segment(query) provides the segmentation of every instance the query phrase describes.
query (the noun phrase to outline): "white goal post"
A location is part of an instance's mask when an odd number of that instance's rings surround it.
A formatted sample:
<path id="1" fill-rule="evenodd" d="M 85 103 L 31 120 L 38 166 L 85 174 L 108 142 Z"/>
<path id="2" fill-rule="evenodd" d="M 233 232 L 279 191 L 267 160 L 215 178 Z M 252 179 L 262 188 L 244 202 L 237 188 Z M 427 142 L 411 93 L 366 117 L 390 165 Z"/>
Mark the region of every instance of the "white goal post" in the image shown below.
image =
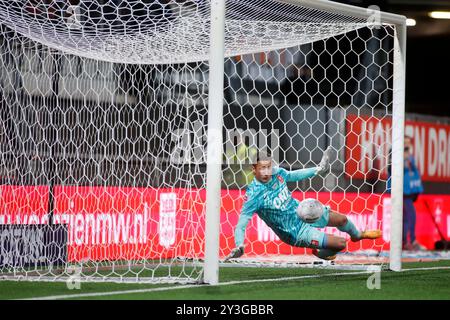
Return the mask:
<path id="1" fill-rule="evenodd" d="M 378 24 L 387 23 L 395 25 L 394 48 L 393 121 L 392 128 L 392 199 L 390 269 L 394 271 L 400 271 L 401 267 L 403 212 L 403 168 L 404 164 L 403 155 L 404 120 L 405 114 L 405 74 L 406 52 L 406 17 L 390 13 L 378 12 L 364 8 L 342 4 L 324 0 L 281 0 L 280 2 L 303 6 L 327 12 L 331 12 L 359 18 L 369 21 L 374 18 L 374 13 L 378 15 Z M 223 45 L 225 41 L 225 34 L 214 29 L 224 26 L 222 21 L 225 17 L 225 7 L 221 1 L 212 1 L 211 11 L 212 23 L 211 35 L 215 35 L 211 42 L 210 63 L 210 69 L 214 61 L 222 65 Z M 206 255 L 205 266 L 205 282 L 213 284 L 218 283 L 218 265 L 214 262 L 218 261 L 219 244 L 217 232 L 211 232 L 205 241 L 210 245 L 211 255 Z M 213 230 L 219 230 L 220 222 L 220 208 L 216 206 L 206 210 L 207 221 L 210 221 L 209 227 Z M 218 181 L 221 174 L 219 166 L 207 165 L 212 167 L 210 173 L 217 177 L 214 181 Z M 214 112 L 209 117 L 218 117 L 214 121 L 221 127 L 222 112 Z M 219 191 L 214 189 L 210 191 L 215 195 L 216 199 L 210 198 L 212 202 L 217 203 L 221 201 Z M 214 96 L 221 97 L 223 92 L 221 82 L 216 88 Z M 215 105 L 209 105 L 217 111 L 221 108 L 221 102 L 219 108 Z"/>
<path id="2" fill-rule="evenodd" d="M 230 264 L 222 261 L 234 247 L 234 232 L 247 184 L 251 181 L 250 161 L 258 149 L 270 148 L 276 164 L 288 170 L 316 166 L 326 147 L 332 146 L 331 171 L 324 176 L 289 184 L 295 198 L 313 197 L 347 215 L 360 227 L 382 228 L 384 239 L 351 244 L 337 263 L 343 267 L 388 262 L 390 270 L 401 271 L 403 190 L 403 146 L 405 107 L 406 17 L 324 0 L 92 0 L 86 1 L 0 0 L 0 279 L 62 281 L 78 276 L 81 281 L 219 283 L 219 269 L 228 266 L 315 266 L 309 249 L 286 246 L 256 215 L 247 228 L 246 255 Z M 391 197 L 386 189 L 391 176 Z"/>

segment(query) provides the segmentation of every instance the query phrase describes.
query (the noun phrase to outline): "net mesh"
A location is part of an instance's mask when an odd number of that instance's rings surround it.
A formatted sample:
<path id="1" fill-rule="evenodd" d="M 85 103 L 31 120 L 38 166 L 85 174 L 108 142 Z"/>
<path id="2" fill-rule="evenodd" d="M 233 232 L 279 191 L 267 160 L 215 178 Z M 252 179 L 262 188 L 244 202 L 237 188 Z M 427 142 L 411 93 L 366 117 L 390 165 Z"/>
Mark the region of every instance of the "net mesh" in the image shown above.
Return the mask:
<path id="1" fill-rule="evenodd" d="M 1 277 L 53 280 L 76 276 L 88 281 L 140 281 L 193 282 L 200 281 L 203 269 L 206 172 L 205 156 L 208 107 L 209 1 L 131 1 L 109 0 L 75 1 L 17 0 L 0 2 L 0 103 L 1 115 L 0 138 L 2 258 L 0 268 Z M 251 154 L 265 145 L 275 151 L 277 164 L 290 170 L 317 165 L 328 144 L 334 149 L 331 172 L 326 175 L 289 185 L 298 199 L 313 197 L 350 217 L 361 227 L 387 228 L 389 200 L 385 195 L 390 148 L 390 117 L 392 113 L 393 41 L 394 28 L 390 25 L 370 26 L 360 19 L 273 0 L 228 1 L 226 5 L 225 42 L 224 153 L 220 245 L 220 257 L 226 256 L 234 246 L 234 230 L 242 203 L 245 186 L 253 179 L 249 162 Z M 309 249 L 291 247 L 282 243 L 256 215 L 247 230 L 245 265 L 249 260 L 311 261 Z M 382 251 L 388 238 L 378 242 L 362 242 L 349 245 L 345 262 L 353 254 L 367 257 L 363 250 Z"/>
<path id="2" fill-rule="evenodd" d="M 123 1 L 119 0 L 91 1 L 53 1 L 36 0 L 32 1 L 0 1 L 0 18 L 3 24 L 30 38 L 47 46 L 75 55 L 99 60 L 120 63 L 153 64 L 182 63 L 207 60 L 209 49 L 210 1 L 165 1 L 141 0 Z M 226 22 L 225 55 L 230 56 L 245 53 L 251 53 L 297 45 L 323 39 L 365 26 L 367 22 L 354 18 L 271 0 L 245 1 L 227 1 Z"/>

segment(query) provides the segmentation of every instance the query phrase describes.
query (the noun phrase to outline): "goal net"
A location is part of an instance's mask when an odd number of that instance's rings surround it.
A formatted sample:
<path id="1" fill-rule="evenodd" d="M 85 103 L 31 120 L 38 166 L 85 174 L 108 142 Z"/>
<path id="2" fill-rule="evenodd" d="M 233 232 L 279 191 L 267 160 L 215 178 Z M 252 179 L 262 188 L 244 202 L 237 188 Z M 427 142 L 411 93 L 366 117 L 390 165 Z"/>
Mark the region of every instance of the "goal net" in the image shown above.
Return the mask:
<path id="1" fill-rule="evenodd" d="M 77 277 L 83 281 L 125 281 L 196 282 L 202 280 L 205 244 L 205 216 L 208 114 L 210 34 L 210 1 L 128 0 L 53 1 L 41 0 L 0 0 L 0 278 L 7 279 L 63 280 Z M 219 246 L 221 260 L 234 248 L 234 228 L 237 222 L 246 186 L 253 178 L 250 165 L 256 151 L 266 148 L 272 151 L 276 165 L 291 170 L 316 166 L 326 148 L 332 145 L 331 171 L 320 176 L 289 185 L 295 199 L 316 198 L 336 211 L 346 214 L 361 228 L 383 229 L 383 239 L 350 243 L 336 263 L 362 264 L 373 259 L 383 262 L 389 246 L 391 202 L 386 190 L 391 151 L 395 72 L 403 72 L 394 65 L 396 25 L 382 22 L 375 11 L 372 19 L 308 6 L 301 1 L 253 0 L 248 1 L 226 0 L 224 49 L 223 154 Z M 310 249 L 292 247 L 285 244 L 255 214 L 247 229 L 245 255 L 231 264 L 281 265 L 314 263 Z"/>

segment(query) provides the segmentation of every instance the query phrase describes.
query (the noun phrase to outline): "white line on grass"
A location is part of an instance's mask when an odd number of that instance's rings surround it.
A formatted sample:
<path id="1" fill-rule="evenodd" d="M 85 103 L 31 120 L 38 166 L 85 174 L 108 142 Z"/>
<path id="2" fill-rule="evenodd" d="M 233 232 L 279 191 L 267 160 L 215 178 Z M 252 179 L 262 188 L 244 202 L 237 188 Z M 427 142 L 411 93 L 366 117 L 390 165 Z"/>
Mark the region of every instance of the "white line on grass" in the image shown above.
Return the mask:
<path id="1" fill-rule="evenodd" d="M 359 272 L 336 273 L 290 277 L 263 279 L 247 280 L 223 282 L 216 285 L 203 284 L 189 285 L 183 285 L 168 287 L 157 288 L 139 289 L 132 290 L 112 291 L 107 292 L 85 293 L 66 295 L 60 295 L 28 298 L 24 300 L 53 300 L 66 299 L 83 298 L 105 296 L 128 294 L 144 293 L 182 289 L 205 287 L 224 286 L 253 283 L 259 283 L 280 281 L 284 281 L 304 279 L 318 278 L 336 276 L 370 274 L 375 273 L 372 271 L 357 271 Z M 431 267 L 417 268 L 403 269 L 401 272 L 415 271 L 420 270 L 429 270 L 450 269 L 450 266 L 445 266 L 441 267 Z"/>
<path id="2" fill-rule="evenodd" d="M 251 283 L 259 283 L 266 282 L 283 281 L 303 279 L 312 278 L 317 278 L 329 276 L 333 276 L 350 275 L 361 274 L 374 273 L 371 271 L 359 271 L 361 272 L 341 273 L 335 273 L 318 275 L 314 275 L 291 277 L 276 278 L 266 279 L 246 280 L 238 281 L 232 281 L 220 283 L 216 285 L 203 284 L 189 285 L 183 285 L 168 287 L 159 288 L 137 289 L 133 290 L 113 291 L 108 292 L 86 293 L 82 294 L 62 295 L 29 298 L 25 300 L 53 300 L 64 299 L 79 298 L 92 297 L 127 294 L 143 293 L 174 290 L 178 289 L 197 288 L 207 286 L 207 287 L 222 286 Z"/>
<path id="3" fill-rule="evenodd" d="M 402 269 L 401 272 L 405 271 L 409 271 L 424 270 L 435 270 L 450 269 L 450 266 L 443 266 L 441 267 L 430 267 L 416 268 Z"/>

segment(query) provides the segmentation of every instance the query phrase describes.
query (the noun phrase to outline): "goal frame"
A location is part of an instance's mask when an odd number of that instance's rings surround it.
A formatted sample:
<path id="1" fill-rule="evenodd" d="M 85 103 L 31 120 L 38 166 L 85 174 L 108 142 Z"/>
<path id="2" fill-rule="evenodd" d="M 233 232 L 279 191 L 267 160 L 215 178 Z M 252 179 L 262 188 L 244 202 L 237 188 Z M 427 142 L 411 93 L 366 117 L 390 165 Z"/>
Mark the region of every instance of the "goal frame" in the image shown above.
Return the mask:
<path id="1" fill-rule="evenodd" d="M 220 153 L 213 151 L 221 149 L 223 118 L 223 97 L 225 21 L 225 1 L 217 0 L 211 0 L 211 19 L 209 65 L 210 70 L 208 106 L 207 161 L 207 176 L 205 229 L 205 253 L 203 282 L 212 285 L 219 283 L 219 251 L 220 209 L 221 198 L 220 196 L 221 176 Z M 390 226 L 391 233 L 390 246 L 389 269 L 393 271 L 401 271 L 403 211 L 403 175 L 404 165 L 403 160 L 405 105 L 405 77 L 406 55 L 406 16 L 395 14 L 379 11 L 380 23 L 387 23 L 395 26 L 393 56 L 393 100 L 392 123 L 392 151 L 391 200 L 392 208 Z M 287 4 L 300 5 L 313 9 L 322 10 L 369 20 L 373 16 L 373 11 L 365 8 L 323 0 L 279 0 Z"/>

